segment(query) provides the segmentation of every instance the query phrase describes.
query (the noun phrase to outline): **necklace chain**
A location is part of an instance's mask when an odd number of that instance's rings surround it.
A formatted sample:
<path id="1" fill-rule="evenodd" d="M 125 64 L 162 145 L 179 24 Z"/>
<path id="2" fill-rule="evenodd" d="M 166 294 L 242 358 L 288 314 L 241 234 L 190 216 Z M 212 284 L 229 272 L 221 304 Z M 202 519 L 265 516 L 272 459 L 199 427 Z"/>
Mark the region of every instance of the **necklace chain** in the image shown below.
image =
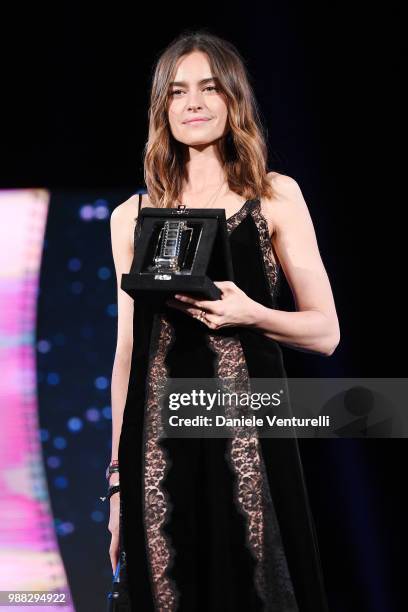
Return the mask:
<path id="1" fill-rule="evenodd" d="M 216 194 L 213 194 L 204 206 L 201 207 L 203 208 L 207 208 L 209 204 L 213 199 L 214 203 L 217 199 L 222 187 L 226 182 L 226 180 L 224 180 L 220 185 L 215 193 Z M 189 208 L 193 208 L 195 207 L 191 207 Z M 187 208 L 187 205 L 186 206 Z"/>

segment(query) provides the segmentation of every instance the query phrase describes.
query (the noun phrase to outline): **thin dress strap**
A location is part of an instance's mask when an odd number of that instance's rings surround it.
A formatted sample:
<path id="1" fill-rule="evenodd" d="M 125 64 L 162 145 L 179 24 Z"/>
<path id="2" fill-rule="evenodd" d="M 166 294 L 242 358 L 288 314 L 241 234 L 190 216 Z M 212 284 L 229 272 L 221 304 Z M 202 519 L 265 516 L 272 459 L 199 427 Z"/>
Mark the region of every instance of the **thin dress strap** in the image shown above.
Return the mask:
<path id="1" fill-rule="evenodd" d="M 142 200 L 142 193 L 139 193 L 138 211 L 138 215 L 140 212 Z"/>

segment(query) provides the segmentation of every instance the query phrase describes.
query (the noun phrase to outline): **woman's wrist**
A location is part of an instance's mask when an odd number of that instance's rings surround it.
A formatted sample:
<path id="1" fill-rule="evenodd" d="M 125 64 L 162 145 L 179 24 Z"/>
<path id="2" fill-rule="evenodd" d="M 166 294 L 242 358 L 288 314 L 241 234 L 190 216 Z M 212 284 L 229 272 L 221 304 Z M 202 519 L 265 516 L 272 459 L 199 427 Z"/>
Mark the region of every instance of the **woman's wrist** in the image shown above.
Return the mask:
<path id="1" fill-rule="evenodd" d="M 106 469 L 105 475 L 108 482 L 110 478 L 113 473 L 118 473 L 119 471 L 119 462 L 116 458 L 109 463 Z"/>
<path id="2" fill-rule="evenodd" d="M 260 303 L 254 300 L 250 300 L 253 301 L 249 310 L 247 319 L 248 321 L 247 325 L 256 329 L 263 330 L 265 329 L 265 323 L 269 315 L 268 311 L 271 310 Z"/>
<path id="3" fill-rule="evenodd" d="M 119 474 L 117 473 L 115 473 L 111 475 L 108 481 L 109 486 L 114 486 L 118 484 L 119 482 Z"/>
<path id="4" fill-rule="evenodd" d="M 101 497 L 103 502 L 106 498 L 110 498 L 120 491 L 120 484 L 119 463 L 118 459 L 111 459 L 111 460 L 106 469 L 105 477 L 108 483 L 108 491 L 106 497 Z"/>
<path id="5" fill-rule="evenodd" d="M 116 505 L 117 504 L 120 502 L 120 491 L 117 491 L 117 492 L 110 496 L 110 504 Z"/>
<path id="6" fill-rule="evenodd" d="M 118 482 L 117 484 L 111 485 L 108 486 L 108 490 L 106 496 L 100 497 L 101 500 L 104 501 L 107 499 L 111 499 L 112 496 L 118 493 L 120 493 L 120 485 Z"/>

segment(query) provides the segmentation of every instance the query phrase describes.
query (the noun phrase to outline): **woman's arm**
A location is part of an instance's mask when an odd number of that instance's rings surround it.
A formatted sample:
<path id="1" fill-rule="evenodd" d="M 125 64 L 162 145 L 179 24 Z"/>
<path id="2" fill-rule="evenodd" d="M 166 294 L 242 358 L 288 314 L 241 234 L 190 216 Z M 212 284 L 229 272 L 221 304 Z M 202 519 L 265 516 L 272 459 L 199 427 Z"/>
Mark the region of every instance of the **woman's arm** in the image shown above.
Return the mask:
<path id="1" fill-rule="evenodd" d="M 117 459 L 119 442 L 128 387 L 130 372 L 133 343 L 133 299 L 120 288 L 122 273 L 129 273 L 134 253 L 132 245 L 132 231 L 134 227 L 134 220 L 137 216 L 137 206 L 134 195 L 130 199 L 116 207 L 110 217 L 112 253 L 116 272 L 117 284 L 117 304 L 118 308 L 117 323 L 117 341 L 112 373 L 111 388 L 112 422 L 112 444 L 111 459 Z M 112 483 L 116 481 L 113 474 L 111 478 Z"/>
<path id="2" fill-rule="evenodd" d="M 274 190 L 274 199 L 264 203 L 265 216 L 271 220 L 273 228 L 272 243 L 295 300 L 296 312 L 289 312 L 268 308 L 257 303 L 254 314 L 253 326 L 266 335 L 282 343 L 297 349 L 309 352 L 317 352 L 328 356 L 333 353 L 340 340 L 340 329 L 329 279 L 320 255 L 315 232 L 308 208 L 298 184 L 292 177 L 272 172 L 269 176 Z"/>
<path id="3" fill-rule="evenodd" d="M 340 340 L 340 330 L 329 280 L 320 256 L 313 224 L 307 206 L 297 182 L 289 176 L 270 172 L 269 177 L 274 190 L 273 200 L 262 201 L 262 211 L 273 229 L 272 244 L 293 293 L 297 311 L 289 312 L 266 307 L 253 300 L 232 282 L 214 282 L 222 291 L 221 299 L 213 301 L 207 300 L 199 300 L 184 294 L 176 294 L 174 299 L 167 300 L 169 305 L 184 310 L 193 316 L 197 316 L 202 308 L 206 313 L 205 324 L 212 329 L 227 326 L 249 326 L 269 337 L 300 351 L 318 353 L 328 356 L 333 353 Z"/>

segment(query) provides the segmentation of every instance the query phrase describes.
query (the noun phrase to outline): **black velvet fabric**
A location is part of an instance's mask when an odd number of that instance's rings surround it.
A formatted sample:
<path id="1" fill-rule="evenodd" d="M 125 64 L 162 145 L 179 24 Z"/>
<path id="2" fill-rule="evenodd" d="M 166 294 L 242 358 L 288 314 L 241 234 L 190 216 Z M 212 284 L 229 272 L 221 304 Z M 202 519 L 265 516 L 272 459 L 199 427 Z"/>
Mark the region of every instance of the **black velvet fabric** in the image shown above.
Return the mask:
<path id="1" fill-rule="evenodd" d="M 145 392 L 145 384 L 148 368 L 148 354 L 152 327 L 153 313 L 139 304 L 135 302 L 134 307 L 133 328 L 136 341 L 134 341 L 127 397 L 124 412 L 118 452 L 118 456 L 120 468 L 120 477 L 122 513 L 122 522 L 123 546 L 126 552 L 126 575 L 130 598 L 133 603 L 131 611 L 141 609 L 145 612 L 155 612 L 147 554 L 146 539 L 142 501 L 143 497 L 143 459 L 142 455 L 143 443 Z"/>
<path id="2" fill-rule="evenodd" d="M 172 549 L 173 559 L 168 571 L 178 590 L 178 612 L 287 612 L 272 599 L 265 608 L 254 587 L 254 560 L 246 540 L 246 517 L 238 511 L 234 495 L 235 476 L 225 457 L 228 439 L 177 439 L 165 438 L 160 441 L 168 456 L 168 470 L 162 483 L 171 501 L 169 519 L 164 528 Z M 133 612 L 155 610 L 152 591 L 152 581 L 148 561 L 143 511 L 143 430 L 149 356 L 154 312 L 135 301 L 133 356 L 119 448 L 123 518 L 123 543 L 127 557 L 127 573 Z M 328 612 L 315 531 L 296 439 L 261 438 L 260 442 L 272 499 L 275 507 L 299 612 Z M 210 378 L 215 376 L 216 356 L 209 347 L 205 336 L 207 327 L 184 313 L 163 306 L 176 333 L 167 355 L 166 362 L 169 378 Z M 235 283 L 253 299 L 269 307 L 275 307 L 275 300 L 268 286 L 257 228 L 249 213 L 230 234 Z M 239 334 L 250 378 L 286 377 L 280 348 L 278 343 L 249 328 L 221 328 L 218 334 Z"/>

